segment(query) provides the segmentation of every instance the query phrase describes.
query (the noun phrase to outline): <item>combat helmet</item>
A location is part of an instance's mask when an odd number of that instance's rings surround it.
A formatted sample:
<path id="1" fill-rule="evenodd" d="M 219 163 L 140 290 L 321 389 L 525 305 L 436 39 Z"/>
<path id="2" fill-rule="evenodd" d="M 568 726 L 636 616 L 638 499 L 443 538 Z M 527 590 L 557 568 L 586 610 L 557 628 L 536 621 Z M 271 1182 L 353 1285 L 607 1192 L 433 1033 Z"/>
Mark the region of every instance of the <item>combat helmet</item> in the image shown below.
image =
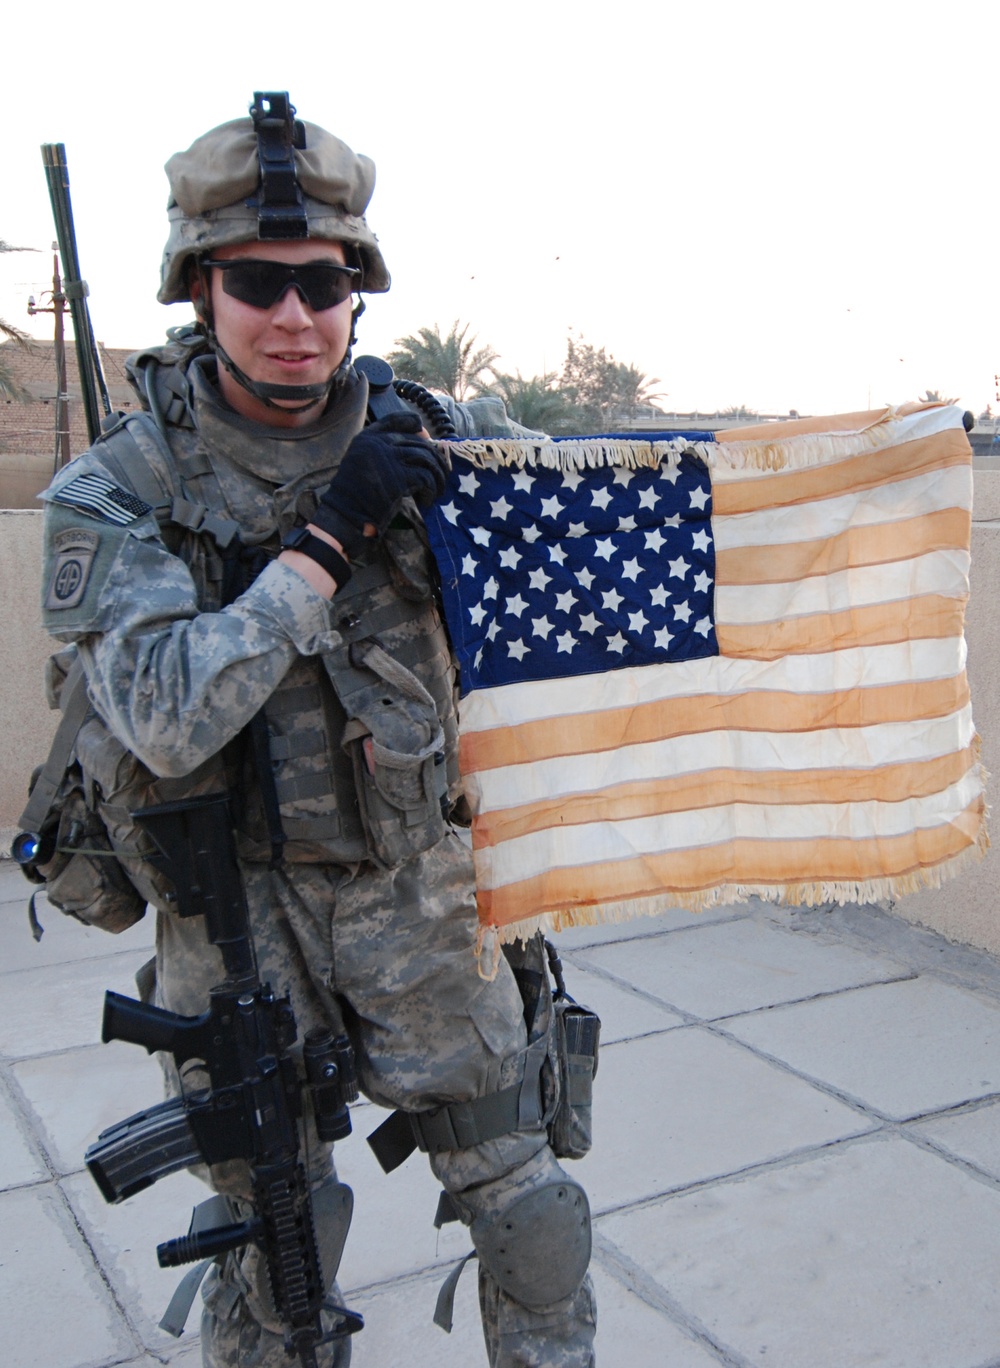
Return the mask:
<path id="1" fill-rule="evenodd" d="M 287 92 L 256 92 L 249 116 L 222 124 L 199 137 L 186 151 L 175 154 L 165 165 L 170 188 L 168 207 L 169 233 L 163 256 L 158 300 L 165 304 L 190 301 L 189 276 L 214 249 L 238 243 L 315 237 L 344 243 L 349 263 L 361 269 L 357 292 L 386 292 L 391 280 L 375 235 L 363 217 L 375 185 L 375 164 L 320 127 L 297 119 Z M 216 353 L 237 381 L 267 405 L 278 399 L 316 400 L 315 386 L 272 386 L 249 380 L 229 359 L 214 336 L 210 311 L 201 320 Z"/>

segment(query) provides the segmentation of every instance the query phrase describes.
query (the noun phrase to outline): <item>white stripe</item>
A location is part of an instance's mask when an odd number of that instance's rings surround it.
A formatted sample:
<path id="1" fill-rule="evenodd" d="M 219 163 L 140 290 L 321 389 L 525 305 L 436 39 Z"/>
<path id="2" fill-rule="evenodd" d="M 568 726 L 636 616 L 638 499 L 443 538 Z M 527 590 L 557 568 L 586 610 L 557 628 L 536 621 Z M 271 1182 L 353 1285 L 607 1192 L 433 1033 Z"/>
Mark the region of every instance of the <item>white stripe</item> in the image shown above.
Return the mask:
<path id="1" fill-rule="evenodd" d="M 498 846 L 481 848 L 475 855 L 477 882 L 482 889 L 495 889 L 546 873 L 552 869 L 630 860 L 637 857 L 716 846 L 741 839 L 768 841 L 889 838 L 938 827 L 956 818 L 981 794 L 981 777 L 973 770 L 941 793 L 890 803 L 871 800 L 858 803 L 775 805 L 737 803 L 692 811 L 574 826 L 557 826 L 510 839 Z"/>
<path id="2" fill-rule="evenodd" d="M 915 681 L 953 678 L 966 667 L 966 646 L 961 636 L 800 655 L 769 661 L 715 658 L 664 663 L 566 679 L 540 680 L 476 690 L 461 700 L 461 731 L 466 734 L 535 721 L 643 705 L 660 700 L 706 695 L 735 695 L 750 691 L 786 691 L 805 694 L 825 693 Z"/>
<path id="3" fill-rule="evenodd" d="M 466 792 L 478 813 L 574 795 L 597 793 L 617 785 L 732 768 L 748 771 L 864 768 L 926 760 L 962 751 L 971 743 L 975 734 L 969 705 L 942 718 L 885 723 L 853 728 L 832 727 L 808 732 L 784 733 L 727 729 L 668 738 L 604 751 L 560 756 L 474 772 L 465 777 Z"/>
<path id="4" fill-rule="evenodd" d="M 779 437 L 719 443 L 714 449 L 718 454 L 713 470 L 713 479 L 720 483 L 769 479 L 777 468 L 769 463 L 757 464 L 746 460 L 746 453 L 758 449 L 776 449 L 787 452 L 789 460 L 786 469 L 802 469 L 833 465 L 868 454 L 876 461 L 881 453 L 907 442 L 932 437 L 942 432 L 963 428 L 963 410 L 957 406 L 949 406 L 869 425 L 855 430 L 804 433 Z M 825 453 L 818 456 L 813 454 L 819 444 Z"/>
<path id="5" fill-rule="evenodd" d="M 851 528 L 895 523 L 945 509 L 958 508 L 967 511 L 972 509 L 972 475 L 970 467 L 956 466 L 869 489 L 777 508 L 768 508 L 753 512 L 713 516 L 713 531 L 716 548 L 728 550 L 749 546 L 763 546 L 825 540 Z"/>
<path id="6" fill-rule="evenodd" d="M 870 567 L 859 567 L 789 582 L 760 585 L 717 586 L 715 602 L 716 622 L 720 625 L 778 622 L 817 613 L 835 612 L 868 605 L 895 603 L 926 594 L 937 594 L 964 599 L 970 590 L 968 576 L 970 557 L 967 551 L 948 550 L 930 552 L 914 558 Z"/>

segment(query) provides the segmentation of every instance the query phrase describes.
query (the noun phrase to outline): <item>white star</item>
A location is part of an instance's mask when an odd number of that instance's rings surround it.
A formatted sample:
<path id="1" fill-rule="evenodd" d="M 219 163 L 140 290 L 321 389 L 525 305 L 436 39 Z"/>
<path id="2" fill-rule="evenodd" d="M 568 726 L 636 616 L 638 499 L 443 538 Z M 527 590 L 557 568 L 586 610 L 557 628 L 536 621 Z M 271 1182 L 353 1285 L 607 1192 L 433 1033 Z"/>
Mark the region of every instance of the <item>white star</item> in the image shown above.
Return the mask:
<path id="1" fill-rule="evenodd" d="M 609 562 L 616 549 L 612 538 L 605 538 L 597 541 L 595 545 L 595 555 Z"/>
<path id="2" fill-rule="evenodd" d="M 500 564 L 506 568 L 515 569 L 522 557 L 515 547 L 511 546 L 501 551 L 498 558 Z"/>
<path id="3" fill-rule="evenodd" d="M 695 632 L 701 634 L 706 640 L 711 629 L 711 619 L 707 616 L 697 621 L 694 628 Z"/>
<path id="4" fill-rule="evenodd" d="M 619 465 L 614 472 L 614 482 L 627 487 L 636 473 L 633 469 Z"/>
<path id="5" fill-rule="evenodd" d="M 562 482 L 563 486 L 568 487 L 574 494 L 580 483 L 582 483 L 582 477 L 577 470 L 573 470 L 568 470 L 563 473 L 563 478 Z"/>
<path id="6" fill-rule="evenodd" d="M 613 612 L 617 612 L 618 608 L 623 600 L 623 596 L 618 593 L 614 588 L 602 593 L 603 606 L 609 609 Z"/>
<path id="7" fill-rule="evenodd" d="M 628 645 L 626 638 L 619 631 L 615 636 L 609 639 L 607 645 L 607 651 L 622 654 Z"/>
<path id="8" fill-rule="evenodd" d="M 669 573 L 671 577 L 677 577 L 683 579 L 690 568 L 689 564 L 682 557 L 678 557 L 668 562 L 669 566 Z"/>
<path id="9" fill-rule="evenodd" d="M 622 532 L 629 533 L 635 530 L 635 519 L 629 515 L 625 517 L 620 517 L 617 531 Z"/>
<path id="10" fill-rule="evenodd" d="M 536 619 L 532 619 L 533 634 L 541 637 L 547 641 L 548 633 L 554 629 L 553 625 L 548 621 L 547 616 Z"/>
<path id="11" fill-rule="evenodd" d="M 577 572 L 575 576 L 580 584 L 586 589 L 589 590 L 595 578 L 594 575 L 586 566 Z"/>
<path id="12" fill-rule="evenodd" d="M 694 590 L 698 592 L 707 592 L 711 586 L 711 578 L 707 573 L 703 571 L 696 576 L 694 583 Z"/>
<path id="13" fill-rule="evenodd" d="M 640 566 L 637 557 L 623 563 L 622 572 L 623 577 L 636 582 L 638 574 L 644 572 L 644 568 Z"/>
<path id="14" fill-rule="evenodd" d="M 679 466 L 675 464 L 665 464 L 660 467 L 660 477 L 673 485 L 676 483 L 680 473 Z"/>
<path id="15" fill-rule="evenodd" d="M 452 525 L 457 525 L 459 511 L 456 505 L 452 501 L 449 504 L 441 506 L 441 512 Z"/>
<path id="16" fill-rule="evenodd" d="M 694 550 L 708 552 L 710 545 L 710 539 L 706 530 L 702 529 L 695 533 L 692 540 Z"/>
<path id="17" fill-rule="evenodd" d="M 653 605 L 662 607 L 666 605 L 669 596 L 669 592 L 662 584 L 651 591 L 651 601 Z"/>
<path id="18" fill-rule="evenodd" d="M 648 623 L 648 620 L 640 609 L 638 612 L 628 614 L 630 631 L 640 634 Z"/>
<path id="19" fill-rule="evenodd" d="M 674 606 L 674 610 L 675 620 L 679 620 L 687 624 L 692 614 L 688 601 L 683 602 Z"/>
<path id="20" fill-rule="evenodd" d="M 480 482 L 476 477 L 473 471 L 459 477 L 459 487 L 462 493 L 472 497 L 479 486 Z"/>
<path id="21" fill-rule="evenodd" d="M 563 565 L 566 559 L 566 552 L 558 545 L 553 545 L 548 548 L 549 550 L 550 561 L 558 564 Z"/>
<path id="22" fill-rule="evenodd" d="M 555 496 L 541 500 L 541 512 L 540 516 L 545 517 L 558 518 L 564 507 Z"/>
<path id="23" fill-rule="evenodd" d="M 543 568 L 539 567 L 529 573 L 529 584 L 532 589 L 544 591 L 546 585 L 551 581 L 552 577 L 547 574 Z"/>
<path id="24" fill-rule="evenodd" d="M 681 524 L 680 514 L 675 514 L 663 519 L 663 526 L 666 527 L 679 528 Z"/>
<path id="25" fill-rule="evenodd" d="M 526 470 L 520 469 L 512 476 L 512 482 L 514 488 L 524 492 L 529 492 L 534 481 L 534 477 L 527 474 Z"/>
<path id="26" fill-rule="evenodd" d="M 598 618 L 592 613 L 581 617 L 580 624 L 580 630 L 592 635 L 597 630 L 600 625 Z"/>
<path id="27" fill-rule="evenodd" d="M 655 503 L 659 501 L 660 497 L 651 486 L 639 492 L 639 506 L 653 511 Z"/>
<path id="28" fill-rule="evenodd" d="M 491 576 L 485 584 L 483 593 L 484 599 L 495 600 L 497 596 L 499 585 L 497 580 Z"/>
<path id="29" fill-rule="evenodd" d="M 537 541 L 542 535 L 539 528 L 533 524 L 530 524 L 523 528 L 521 534 L 524 541 L 531 544 Z"/>
<path id="30" fill-rule="evenodd" d="M 521 661 L 526 654 L 529 653 L 531 648 L 525 645 L 522 639 L 518 639 L 508 643 L 508 652 L 509 656 Z"/>
<path id="31" fill-rule="evenodd" d="M 489 641 L 493 642 L 500 633 L 500 625 L 495 621 L 493 621 L 487 630 L 486 635 Z"/>
<path id="32" fill-rule="evenodd" d="M 506 611 L 519 617 L 525 608 L 528 606 L 526 601 L 521 598 L 520 594 L 506 599 Z"/>
<path id="33" fill-rule="evenodd" d="M 665 543 L 666 539 L 662 535 L 658 527 L 650 531 L 645 533 L 645 548 L 651 550 L 657 554 L 661 548 Z"/>
<path id="34" fill-rule="evenodd" d="M 690 504 L 693 509 L 704 510 L 709 500 L 709 492 L 700 486 L 690 492 Z"/>
<path id="35" fill-rule="evenodd" d="M 568 531 L 568 536 L 572 538 L 578 538 L 587 535 L 587 528 L 585 523 L 570 523 Z"/>
<path id="36" fill-rule="evenodd" d="M 474 668 L 478 669 L 481 665 L 483 657 L 483 650 L 481 647 L 477 652 L 474 661 Z"/>
<path id="37" fill-rule="evenodd" d="M 558 649 L 558 653 L 571 653 L 578 641 L 568 630 L 557 637 Z"/>
<path id="38" fill-rule="evenodd" d="M 608 488 L 602 487 L 592 491 L 592 504 L 597 507 L 604 509 L 612 502 L 613 496 Z"/>
<path id="39" fill-rule="evenodd" d="M 573 604 L 577 603 L 577 597 L 570 591 L 568 590 L 556 596 L 556 606 L 559 611 L 569 612 Z"/>
<path id="40" fill-rule="evenodd" d="M 670 642 L 673 638 L 671 633 L 665 628 L 655 631 L 655 645 L 663 650 L 667 650 Z"/>
<path id="41" fill-rule="evenodd" d="M 488 546 L 490 539 L 490 533 L 486 530 L 478 527 L 471 529 L 472 539 L 478 544 L 484 546 Z"/>
<path id="42" fill-rule="evenodd" d="M 480 604 L 469 608 L 470 617 L 473 623 L 477 627 L 481 625 L 486 616 L 486 609 Z"/>
<path id="43" fill-rule="evenodd" d="M 474 576 L 477 569 L 477 563 L 471 555 L 467 555 L 463 558 L 462 565 L 462 573 L 466 575 Z"/>
<path id="44" fill-rule="evenodd" d="M 501 495 L 500 499 L 495 501 L 491 501 L 490 506 L 492 515 L 501 520 L 505 520 L 510 512 L 513 511 L 513 506 L 508 503 L 504 495 Z"/>

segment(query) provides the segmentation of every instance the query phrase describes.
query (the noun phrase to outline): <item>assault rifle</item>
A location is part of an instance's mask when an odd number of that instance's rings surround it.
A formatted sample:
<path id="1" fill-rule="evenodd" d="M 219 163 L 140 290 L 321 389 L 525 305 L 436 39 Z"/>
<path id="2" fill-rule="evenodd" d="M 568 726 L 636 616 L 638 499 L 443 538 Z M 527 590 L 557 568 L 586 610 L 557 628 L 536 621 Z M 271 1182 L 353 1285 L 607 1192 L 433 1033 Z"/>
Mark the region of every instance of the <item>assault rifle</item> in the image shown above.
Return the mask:
<path id="1" fill-rule="evenodd" d="M 111 404 L 90 317 L 87 299 L 89 288 L 86 281 L 81 278 L 69 186 L 69 177 L 64 144 L 42 144 L 41 149 L 63 271 L 63 292 L 69 304 L 72 319 L 80 382 L 89 440 L 91 444 L 100 436 L 102 420 L 99 403 L 105 417 L 112 417 Z"/>
<path id="2" fill-rule="evenodd" d="M 86 1164 L 107 1202 L 118 1203 L 170 1173 L 196 1163 L 215 1164 L 240 1157 L 250 1165 L 254 1211 L 247 1219 L 187 1233 L 156 1248 L 161 1267 L 177 1266 L 255 1242 L 265 1255 L 275 1308 L 286 1328 L 286 1352 L 297 1355 L 303 1368 L 316 1368 L 316 1347 L 329 1339 L 353 1333 L 364 1326 L 359 1314 L 325 1303 L 337 1319 L 336 1330 L 325 1336 L 320 1318 L 328 1283 L 321 1266 L 298 1130 L 304 1088 L 289 1050 L 298 1033 L 289 997 L 277 998 L 259 976 L 226 795 L 214 795 L 148 808 L 134 815 L 158 848 L 151 861 L 173 880 L 178 916 L 204 916 L 208 940 L 221 950 L 226 979 L 211 990 L 209 1009 L 201 1016 L 184 1016 L 107 991 L 101 1039 L 126 1041 L 172 1054 L 183 1082 L 185 1066 L 195 1067 L 209 1083 L 125 1120 L 103 1132 L 86 1154 Z M 308 1032 L 304 1044 L 305 1067 L 317 1132 L 322 1142 L 343 1138 L 352 1130 L 347 1104 L 358 1096 L 350 1043 L 320 1026 Z"/>

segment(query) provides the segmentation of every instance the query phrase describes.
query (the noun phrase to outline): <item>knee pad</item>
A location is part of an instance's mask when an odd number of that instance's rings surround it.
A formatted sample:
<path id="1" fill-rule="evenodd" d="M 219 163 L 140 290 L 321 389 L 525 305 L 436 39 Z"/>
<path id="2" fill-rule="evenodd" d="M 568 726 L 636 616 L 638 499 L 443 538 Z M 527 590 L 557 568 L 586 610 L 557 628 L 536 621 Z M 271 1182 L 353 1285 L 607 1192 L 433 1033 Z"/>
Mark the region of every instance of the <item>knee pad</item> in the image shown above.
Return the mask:
<path id="1" fill-rule="evenodd" d="M 541 1308 L 575 1294 L 585 1275 L 591 1255 L 591 1224 L 589 1202 L 582 1186 L 564 1177 L 551 1179 L 522 1196 L 494 1215 L 478 1217 L 471 1226 L 471 1236 L 482 1268 L 491 1275 L 503 1292 L 529 1308 Z"/>

